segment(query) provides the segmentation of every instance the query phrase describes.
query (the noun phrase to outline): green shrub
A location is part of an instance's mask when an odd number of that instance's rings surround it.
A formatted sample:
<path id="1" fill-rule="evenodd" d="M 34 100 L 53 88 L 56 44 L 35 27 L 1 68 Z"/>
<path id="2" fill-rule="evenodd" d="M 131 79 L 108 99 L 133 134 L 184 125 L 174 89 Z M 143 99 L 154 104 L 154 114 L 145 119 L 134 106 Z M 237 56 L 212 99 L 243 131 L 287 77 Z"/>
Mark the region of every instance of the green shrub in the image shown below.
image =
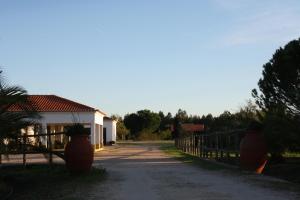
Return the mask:
<path id="1" fill-rule="evenodd" d="M 144 141 L 147 140 L 160 140 L 160 136 L 156 133 L 153 133 L 148 130 L 142 130 L 139 134 L 137 139 L 140 140 Z"/>
<path id="2" fill-rule="evenodd" d="M 159 134 L 160 139 L 163 140 L 171 140 L 172 138 L 172 132 L 169 130 L 164 130 L 166 131 L 161 131 Z"/>
<path id="3" fill-rule="evenodd" d="M 290 116 L 289 116 L 284 113 L 271 113 L 267 113 L 263 122 L 264 126 L 263 132 L 268 146 L 269 151 L 272 156 L 272 160 L 279 161 L 283 158 L 282 155 L 285 151 L 296 152 L 294 151 L 299 151 L 300 140 L 299 135 L 299 125 L 297 121 Z"/>

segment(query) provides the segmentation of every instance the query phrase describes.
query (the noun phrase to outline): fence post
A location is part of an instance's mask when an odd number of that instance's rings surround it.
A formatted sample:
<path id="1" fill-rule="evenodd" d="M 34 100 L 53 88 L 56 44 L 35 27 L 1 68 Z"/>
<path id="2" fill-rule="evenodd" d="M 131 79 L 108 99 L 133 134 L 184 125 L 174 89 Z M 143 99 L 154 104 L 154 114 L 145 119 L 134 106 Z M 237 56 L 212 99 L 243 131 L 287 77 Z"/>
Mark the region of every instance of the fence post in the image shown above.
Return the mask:
<path id="1" fill-rule="evenodd" d="M 218 160 L 218 156 L 219 150 L 218 152 L 219 147 L 218 140 L 218 135 L 216 132 L 215 141 L 215 152 L 216 156 L 215 154 L 215 159 Z"/>
<path id="2" fill-rule="evenodd" d="M 231 152 L 231 135 L 230 135 L 226 137 L 226 143 L 227 149 L 226 147 L 227 151 L 226 153 L 227 161 L 230 161 L 230 154 L 229 149 Z"/>
<path id="3" fill-rule="evenodd" d="M 194 135 L 192 134 L 191 138 L 190 136 L 191 150 L 191 154 L 194 155 Z"/>
<path id="4" fill-rule="evenodd" d="M 191 148 L 191 152 L 192 156 L 194 153 L 194 138 L 193 140 L 194 136 L 193 133 L 190 137 Z"/>
<path id="5" fill-rule="evenodd" d="M 180 150 L 183 150 L 183 141 L 181 136 L 180 141 Z"/>
<path id="6" fill-rule="evenodd" d="M 240 162 L 239 161 L 239 146 L 238 141 L 239 143 L 239 137 L 238 139 L 239 135 L 237 134 L 235 134 L 235 151 L 236 163 Z"/>
<path id="7" fill-rule="evenodd" d="M 180 148 L 183 152 L 183 138 L 181 136 L 180 141 Z"/>
<path id="8" fill-rule="evenodd" d="M 209 158 L 209 152 L 210 144 L 209 135 L 207 135 L 206 138 L 206 149 L 205 150 L 206 158 Z"/>
<path id="9" fill-rule="evenodd" d="M 200 157 L 204 157 L 203 154 L 204 156 L 203 151 L 203 147 L 204 149 L 203 144 L 203 137 L 205 136 L 201 135 L 200 136 Z"/>
<path id="10" fill-rule="evenodd" d="M 198 144 L 199 146 L 198 141 L 198 137 L 196 134 L 194 137 L 194 145 L 195 143 L 194 151 L 196 156 L 198 156 Z"/>
<path id="11" fill-rule="evenodd" d="M 23 160 L 23 167 L 27 166 L 26 165 L 26 138 L 24 134 L 22 138 L 22 144 L 23 142 L 22 146 Z"/>
<path id="12" fill-rule="evenodd" d="M 196 134 L 194 138 L 195 148 L 195 156 L 198 156 L 198 148 L 199 144 L 198 141 L 198 137 Z"/>
<path id="13" fill-rule="evenodd" d="M 184 152 L 188 153 L 189 149 L 189 138 L 187 137 L 185 138 L 186 142 L 186 151 Z"/>
<path id="14" fill-rule="evenodd" d="M 213 141 L 213 135 L 209 137 L 209 145 L 210 143 L 209 147 L 210 145 L 209 150 L 209 157 L 212 158 L 213 157 L 212 153 Z"/>
<path id="15" fill-rule="evenodd" d="M 184 153 L 185 152 L 187 152 L 188 144 L 186 136 L 184 139 L 185 145 Z"/>
<path id="16" fill-rule="evenodd" d="M 49 152 L 49 164 L 52 165 L 53 161 L 52 148 L 52 144 L 51 137 L 50 133 L 47 133 L 48 144 Z"/>
<path id="17" fill-rule="evenodd" d="M 188 137 L 186 138 L 187 144 L 187 153 L 189 153 L 190 143 L 190 138 Z"/>
<path id="18" fill-rule="evenodd" d="M 181 137 L 179 140 L 180 151 L 181 150 L 183 150 L 183 142 Z"/>
<path id="19" fill-rule="evenodd" d="M 203 136 L 203 157 L 206 158 L 207 144 L 207 135 Z"/>
<path id="20" fill-rule="evenodd" d="M 224 145 L 224 135 L 220 135 L 220 139 L 219 143 L 220 141 L 219 145 L 220 149 L 219 147 L 220 153 L 220 158 L 222 162 L 223 159 L 223 155 L 224 157 L 223 152 L 226 145 Z M 226 135 L 225 137 L 225 143 L 226 141 Z"/>
<path id="21" fill-rule="evenodd" d="M 191 145 L 190 152 L 193 156 L 194 152 L 194 143 L 193 136 L 194 138 L 193 133 L 191 137 L 190 135 L 190 145 L 191 143 L 190 147 Z"/>
<path id="22" fill-rule="evenodd" d="M 203 157 L 206 158 L 206 147 L 207 145 L 206 136 L 203 136 L 203 141 L 202 142 L 203 148 L 202 149 L 203 153 Z"/>

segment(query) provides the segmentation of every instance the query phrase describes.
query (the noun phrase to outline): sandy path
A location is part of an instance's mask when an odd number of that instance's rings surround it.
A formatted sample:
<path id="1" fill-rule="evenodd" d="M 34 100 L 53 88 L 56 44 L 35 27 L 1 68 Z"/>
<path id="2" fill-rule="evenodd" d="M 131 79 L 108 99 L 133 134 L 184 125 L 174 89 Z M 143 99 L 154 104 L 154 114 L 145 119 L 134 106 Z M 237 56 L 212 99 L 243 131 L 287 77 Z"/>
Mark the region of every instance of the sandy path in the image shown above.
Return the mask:
<path id="1" fill-rule="evenodd" d="M 107 180 L 93 188 L 94 191 L 91 199 L 103 198 L 108 200 L 162 200 L 166 199 L 179 200 L 185 199 L 190 200 L 225 200 L 229 199 L 238 200 L 277 200 L 300 199 L 293 190 L 286 190 L 287 183 L 278 181 L 279 180 L 261 176 L 245 174 L 233 174 L 227 171 L 210 171 L 179 162 L 171 158 L 154 146 L 127 146 L 123 145 L 106 148 L 106 150 L 96 153 L 96 160 L 95 164 L 104 166 L 107 170 L 109 174 Z M 278 186 L 285 185 L 284 189 Z"/>

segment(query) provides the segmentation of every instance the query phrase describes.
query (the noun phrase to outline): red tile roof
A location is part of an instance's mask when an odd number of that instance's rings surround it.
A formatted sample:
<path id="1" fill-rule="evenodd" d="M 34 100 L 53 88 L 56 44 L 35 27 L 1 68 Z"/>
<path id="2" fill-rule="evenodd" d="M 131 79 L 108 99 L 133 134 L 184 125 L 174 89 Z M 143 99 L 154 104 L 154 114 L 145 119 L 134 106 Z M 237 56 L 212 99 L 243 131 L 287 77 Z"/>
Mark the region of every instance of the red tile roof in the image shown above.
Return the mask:
<path id="1" fill-rule="evenodd" d="M 182 131 L 183 130 L 187 132 L 199 132 L 204 131 L 204 124 L 198 124 L 188 123 L 185 123 L 181 124 Z M 170 127 L 171 131 L 174 131 L 174 126 L 173 123 Z"/>
<path id="2" fill-rule="evenodd" d="M 28 95 L 28 99 L 32 104 L 36 111 L 41 112 L 93 112 L 98 111 L 105 115 L 106 114 L 101 111 L 96 109 L 76 102 L 67 99 L 54 95 Z M 20 106 L 16 104 L 17 105 L 13 105 L 8 109 L 11 111 L 22 111 L 21 107 Z"/>
<path id="3" fill-rule="evenodd" d="M 184 131 L 191 132 L 197 132 L 204 131 L 204 126 L 203 124 L 199 124 L 185 123 L 186 124 L 181 124 L 181 126 Z"/>

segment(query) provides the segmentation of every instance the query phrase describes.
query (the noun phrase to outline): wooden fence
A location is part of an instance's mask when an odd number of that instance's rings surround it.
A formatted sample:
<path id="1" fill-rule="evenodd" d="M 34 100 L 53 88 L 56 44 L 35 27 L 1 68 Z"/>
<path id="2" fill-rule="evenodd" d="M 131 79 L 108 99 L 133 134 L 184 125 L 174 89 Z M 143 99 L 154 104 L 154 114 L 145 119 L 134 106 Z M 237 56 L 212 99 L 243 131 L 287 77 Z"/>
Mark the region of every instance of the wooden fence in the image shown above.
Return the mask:
<path id="1" fill-rule="evenodd" d="M 45 134 L 27 135 L 23 135 L 15 138 L 5 139 L 3 140 L 7 140 L 1 144 L 5 145 L 0 148 L 0 165 L 2 162 L 2 157 L 1 155 L 11 155 L 22 154 L 23 156 L 23 164 L 25 167 L 26 163 L 26 155 L 29 154 L 44 154 L 45 158 L 47 158 L 50 164 L 54 163 L 53 162 L 53 155 L 55 155 L 63 159 L 64 160 L 65 159 L 64 154 L 64 149 L 57 149 L 53 148 L 54 143 L 53 138 L 53 137 L 63 135 L 65 135 L 65 132 L 61 132 L 59 133 L 49 133 Z"/>
<path id="2" fill-rule="evenodd" d="M 202 158 L 209 159 L 213 159 L 217 161 L 225 162 L 231 164 L 239 164 L 240 150 L 240 143 L 245 134 L 245 130 L 234 130 L 234 131 L 207 133 L 191 134 L 187 136 L 182 137 L 175 139 L 175 143 L 176 147 L 186 153 L 194 155 Z"/>

